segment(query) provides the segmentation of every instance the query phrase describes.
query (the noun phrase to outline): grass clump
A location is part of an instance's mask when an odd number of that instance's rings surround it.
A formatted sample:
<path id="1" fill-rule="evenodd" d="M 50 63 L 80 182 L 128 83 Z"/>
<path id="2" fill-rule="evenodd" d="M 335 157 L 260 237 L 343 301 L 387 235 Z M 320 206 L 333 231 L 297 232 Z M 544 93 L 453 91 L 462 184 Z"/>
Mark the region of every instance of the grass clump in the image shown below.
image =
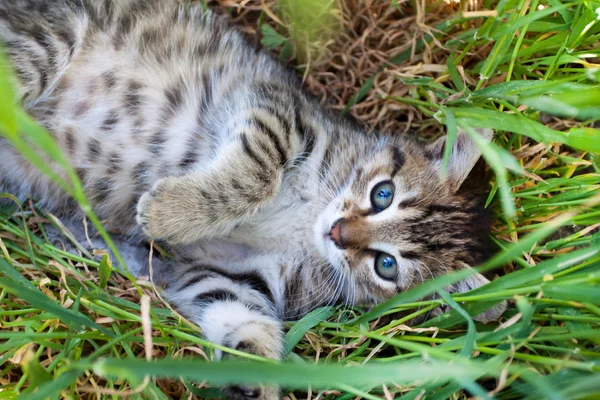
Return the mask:
<path id="1" fill-rule="evenodd" d="M 341 308 L 318 309 L 290 326 L 286 338 L 287 360 L 280 365 L 241 353 L 249 362 L 209 363 L 216 346 L 200 338 L 196 329 L 170 312 L 148 281 L 113 269 L 108 258 L 98 259 L 85 251 L 73 255 L 48 241 L 46 226 L 60 221 L 29 203 L 0 209 L 0 398 L 151 398 L 218 397 L 220 393 L 208 385 L 230 382 L 268 381 L 284 385 L 289 398 L 355 399 L 406 398 L 592 399 L 600 396 L 600 130 L 600 42 L 599 3 L 590 1 L 514 0 L 487 3 L 366 1 L 354 0 L 338 3 L 343 27 L 316 61 L 296 60 L 311 92 L 330 100 L 329 107 L 350 112 L 370 126 L 427 137 L 439 135 L 444 124 L 450 136 L 459 128 L 488 127 L 497 131 L 495 143 L 482 149 L 493 172 L 488 203 L 496 213 L 492 237 L 499 250 L 496 256 L 478 269 L 499 275 L 491 284 L 471 292 L 449 297 L 442 289 L 466 275 L 464 271 L 440 277 L 370 310 Z M 68 169 L 53 143 L 12 101 L 6 70 L 0 74 L 0 132 L 25 154 L 36 158 L 32 145 L 46 152 L 60 167 Z M 282 52 L 299 40 L 277 15 L 264 9 L 278 9 L 275 1 L 227 1 L 207 2 L 229 11 L 249 34 L 276 32 L 284 40 L 272 50 Z M 483 325 L 474 323 L 470 316 L 504 299 L 512 304 L 499 323 Z M 406 326 L 407 321 L 441 303 L 448 303 L 453 311 L 417 326 Z M 93 219 L 75 175 L 63 184 Z M 439 291 L 440 300 L 421 301 L 422 296 Z"/>
<path id="2" fill-rule="evenodd" d="M 261 24 L 262 39 L 261 44 L 271 50 L 281 47 L 280 55 L 281 59 L 289 59 L 294 53 L 298 61 L 309 64 L 314 60 L 319 60 L 328 45 L 332 44 L 339 30 L 342 17 L 339 6 L 340 0 L 305 0 L 301 2 L 297 0 L 280 0 L 274 5 L 275 13 L 268 7 L 263 8 L 267 16 L 273 19 L 285 33 L 280 34 L 268 24 Z"/>

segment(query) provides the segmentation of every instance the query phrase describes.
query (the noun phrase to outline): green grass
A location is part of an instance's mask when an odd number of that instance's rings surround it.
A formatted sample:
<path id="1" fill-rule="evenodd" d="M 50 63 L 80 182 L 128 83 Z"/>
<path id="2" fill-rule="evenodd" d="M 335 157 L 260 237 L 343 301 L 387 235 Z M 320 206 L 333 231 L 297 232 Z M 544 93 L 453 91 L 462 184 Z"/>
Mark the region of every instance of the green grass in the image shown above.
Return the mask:
<path id="1" fill-rule="evenodd" d="M 433 52 L 447 52 L 447 73 L 441 78 L 398 79 L 397 85 L 411 85 L 410 96 L 393 100 L 413 106 L 433 124 L 444 123 L 450 135 L 460 128 L 490 127 L 498 131 L 494 145 L 482 144 L 484 156 L 494 172 L 488 203 L 497 216 L 492 235 L 499 253 L 478 270 L 495 271 L 501 276 L 483 288 L 450 297 L 443 293 L 443 288 L 470 273 L 464 271 L 440 277 L 372 309 L 318 309 L 290 326 L 286 338 L 287 359 L 281 364 L 222 348 L 249 360 L 245 362 L 207 363 L 217 346 L 202 339 L 195 328 L 169 311 L 148 282 L 139 281 L 113 268 L 106 258 L 98 262 L 86 254 L 72 255 L 48 243 L 44 228 L 51 218 L 41 210 L 26 204 L 0 209 L 0 399 L 87 398 L 187 398 L 187 392 L 204 398 L 220 395 L 205 384 L 265 381 L 296 390 L 296 398 L 305 398 L 307 388 L 326 399 L 383 398 L 436 399 L 477 397 L 507 399 L 600 399 L 600 233 L 595 225 L 600 224 L 600 131 L 592 127 L 600 118 L 600 2 L 579 2 L 507 0 L 495 5 L 499 16 L 471 20 L 460 16 L 440 23 L 432 32 L 445 48 L 435 47 Z M 69 180 L 60 183 L 76 199 L 93 223 L 99 226 L 82 192 L 81 185 L 48 134 L 36 126 L 14 102 L 7 68 L 0 70 L 0 133 L 35 164 L 51 174 L 40 155 L 44 153 L 68 172 Z M 511 306 L 499 324 L 480 325 L 468 317 L 502 300 L 510 300 Z M 406 327 L 406 321 L 446 301 L 454 310 L 418 326 Z M 375 82 L 370 79 L 348 105 L 359 102 Z M 469 58 L 464 74 L 476 79 L 474 84 L 465 83 L 457 69 Z M 577 227 L 574 233 L 549 236 L 560 226 Z M 388 61 L 407 64 L 411 55 L 403 53 Z M 441 292 L 442 300 L 419 301 L 424 295 Z M 484 48 L 486 56 L 474 63 L 470 53 Z M 427 35 L 416 46 L 421 52 L 433 38 Z M 525 154 L 539 142 L 547 143 L 548 152 L 543 147 Z M 144 335 L 144 321 L 151 324 L 152 336 Z M 556 117 L 553 124 L 541 124 L 548 114 Z M 153 305 L 150 312 L 140 305 L 148 301 Z"/>

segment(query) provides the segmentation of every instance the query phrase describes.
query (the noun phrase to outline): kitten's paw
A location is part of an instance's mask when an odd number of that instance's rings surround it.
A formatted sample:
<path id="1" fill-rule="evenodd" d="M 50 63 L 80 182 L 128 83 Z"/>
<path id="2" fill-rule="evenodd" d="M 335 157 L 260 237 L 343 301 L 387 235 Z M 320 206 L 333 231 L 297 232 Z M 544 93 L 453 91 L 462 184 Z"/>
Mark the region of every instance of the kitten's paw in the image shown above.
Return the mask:
<path id="1" fill-rule="evenodd" d="M 256 386 L 246 385 L 236 385 L 226 388 L 227 399 L 244 400 L 248 400 L 252 399 L 259 400 L 275 400 L 280 399 L 280 392 L 279 388 L 260 385 Z M 240 341 L 235 348 L 237 350 L 269 358 L 278 358 L 278 353 L 268 349 L 267 347 L 250 341 Z M 231 357 L 230 354 L 224 357 Z"/>
<path id="2" fill-rule="evenodd" d="M 148 237 L 152 239 L 163 239 L 173 245 L 190 244 L 204 238 L 217 236 L 226 234 L 231 227 L 228 221 L 224 206 L 216 200 L 211 191 L 205 187 L 201 176 L 195 175 L 187 175 L 179 177 L 169 177 L 159 180 L 150 191 L 143 194 L 138 203 L 136 220 Z"/>
<path id="3" fill-rule="evenodd" d="M 152 191 L 148 191 L 141 196 L 138 202 L 136 220 L 147 237 L 151 239 L 155 239 L 162 238 L 162 233 L 159 226 L 156 225 L 157 220 L 158 208 L 155 203 L 155 197 Z"/>
<path id="4" fill-rule="evenodd" d="M 264 386 L 253 387 L 243 385 L 239 386 L 232 386 L 226 389 L 226 396 L 228 399 L 241 400 L 276 400 L 280 399 L 280 394 L 278 389 L 270 387 L 262 387 Z"/>
<path id="5" fill-rule="evenodd" d="M 180 193 L 176 185 L 172 180 L 167 178 L 157 182 L 152 189 L 141 196 L 137 206 L 137 212 L 136 221 L 141 227 L 149 239 L 163 239 L 173 244 L 184 243 L 189 242 L 188 235 L 191 228 L 189 214 L 185 207 L 185 194 Z"/>

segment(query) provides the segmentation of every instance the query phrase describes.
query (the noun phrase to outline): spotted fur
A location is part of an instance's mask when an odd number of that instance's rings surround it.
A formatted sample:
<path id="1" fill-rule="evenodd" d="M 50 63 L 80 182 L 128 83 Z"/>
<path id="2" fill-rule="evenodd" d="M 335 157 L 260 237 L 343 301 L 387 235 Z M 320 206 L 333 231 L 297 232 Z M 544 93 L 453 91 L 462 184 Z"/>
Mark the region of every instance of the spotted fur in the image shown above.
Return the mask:
<path id="1" fill-rule="evenodd" d="M 329 112 L 302 91 L 296 77 L 268 55 L 256 50 L 220 18 L 196 5 L 187 9 L 170 0 L 0 0 L 0 32 L 17 74 L 19 95 L 26 110 L 51 132 L 76 169 L 95 210 L 112 230 L 167 241 L 175 253 L 187 246 L 168 289 L 169 300 L 201 327 L 207 338 L 219 344 L 271 358 L 282 357 L 282 320 L 297 318 L 320 305 L 336 303 L 375 304 L 437 275 L 480 263 L 486 257 L 489 225 L 481 190 L 471 190 L 467 177 L 480 156 L 477 148 L 465 133 L 460 133 L 454 145 L 446 178 L 440 177 L 444 139 L 427 146 L 395 134 L 369 134 L 351 121 Z M 49 209 L 71 216 L 76 212 L 64 193 L 0 139 L 0 188 L 24 197 L 33 196 Z M 379 212 L 369 201 L 374 186 L 385 179 L 396 188 L 391 206 Z M 398 274 L 394 280 L 383 280 L 374 270 L 375 253 L 386 252 L 398 260 Z M 231 388 L 232 398 L 276 398 L 274 388 Z M 463 291 L 485 284 L 485 278 L 478 275 L 452 289 Z M 504 307 L 500 306 L 479 317 L 484 320 L 497 317 Z M 488 140 L 492 132 L 482 131 Z"/>

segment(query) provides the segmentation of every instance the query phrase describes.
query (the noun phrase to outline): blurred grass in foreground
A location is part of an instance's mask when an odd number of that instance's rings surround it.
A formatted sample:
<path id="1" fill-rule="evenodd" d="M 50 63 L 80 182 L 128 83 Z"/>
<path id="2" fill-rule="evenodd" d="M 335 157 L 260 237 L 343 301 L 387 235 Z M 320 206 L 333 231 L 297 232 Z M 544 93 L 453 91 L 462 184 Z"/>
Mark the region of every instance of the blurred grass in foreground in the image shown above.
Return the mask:
<path id="1" fill-rule="evenodd" d="M 322 56 L 328 45 L 334 41 L 336 35 L 340 33 L 342 14 L 339 5 L 340 0 L 279 0 L 273 12 L 265 6 L 264 11 L 277 23 L 285 34 L 278 33 L 272 26 L 264 23 L 261 27 L 262 36 L 261 44 L 265 47 L 272 50 L 281 47 L 280 57 L 285 60 L 295 54 L 298 62 L 309 64 Z"/>
<path id="2" fill-rule="evenodd" d="M 480 270 L 499 269 L 500 278 L 477 290 L 436 301 L 419 301 L 469 273 L 464 271 L 438 278 L 370 310 L 341 308 L 316 310 L 290 326 L 286 339 L 288 358 L 282 365 L 242 354 L 249 362 L 207 363 L 216 347 L 200 338 L 194 328 L 177 319 L 162 303 L 146 280 L 140 279 L 132 291 L 130 280 L 104 260 L 96 261 L 84 254 L 69 254 L 49 243 L 44 229 L 51 217 L 27 205 L 4 207 L 0 212 L 0 399 L 87 398 L 182 398 L 188 392 L 205 399 L 221 395 L 201 382 L 214 383 L 267 381 L 281 383 L 302 398 L 307 387 L 325 399 L 382 398 L 437 399 L 474 397 L 508 399 L 588 399 L 600 397 L 600 164 L 600 132 L 594 127 L 600 119 L 600 26 L 598 22 L 600 2 L 506 1 L 497 4 L 497 16 L 477 17 L 477 28 L 459 13 L 440 24 L 415 45 L 420 52 L 435 38 L 449 53 L 446 72 L 440 79 L 399 77 L 397 84 L 411 87 L 409 96 L 390 99 L 414 107 L 432 122 L 443 121 L 451 138 L 458 128 L 487 127 L 498 131 L 495 143 L 482 149 L 495 174 L 488 203 L 498 214 L 492 237 L 501 251 Z M 0 132 L 47 172 L 51 172 L 39 156 L 41 150 L 69 177 L 62 184 L 94 220 L 79 183 L 48 134 L 36 126 L 14 102 L 7 70 L 0 72 Z M 513 304 L 500 323 L 483 325 L 466 318 L 506 298 Z M 405 326 L 406 321 L 447 300 L 454 311 L 415 327 Z M 485 48 L 490 54 L 477 64 L 461 65 L 468 53 Z M 276 48 L 284 52 L 286 43 L 299 49 L 306 39 L 291 33 Z M 375 84 L 370 80 L 358 92 L 349 106 L 359 101 Z M 151 321 L 152 342 L 144 338 L 142 320 Z M 551 115 L 569 128 L 556 130 L 546 122 Z M 151 300 L 153 313 L 142 312 L 141 299 Z M 411 55 L 401 53 L 389 63 L 407 63 Z M 293 14 L 300 0 L 285 0 Z M 397 320 L 391 316 L 401 310 L 408 315 Z M 469 84 L 462 74 L 477 78 L 477 83 Z M 552 234 L 561 225 L 571 233 Z"/>

